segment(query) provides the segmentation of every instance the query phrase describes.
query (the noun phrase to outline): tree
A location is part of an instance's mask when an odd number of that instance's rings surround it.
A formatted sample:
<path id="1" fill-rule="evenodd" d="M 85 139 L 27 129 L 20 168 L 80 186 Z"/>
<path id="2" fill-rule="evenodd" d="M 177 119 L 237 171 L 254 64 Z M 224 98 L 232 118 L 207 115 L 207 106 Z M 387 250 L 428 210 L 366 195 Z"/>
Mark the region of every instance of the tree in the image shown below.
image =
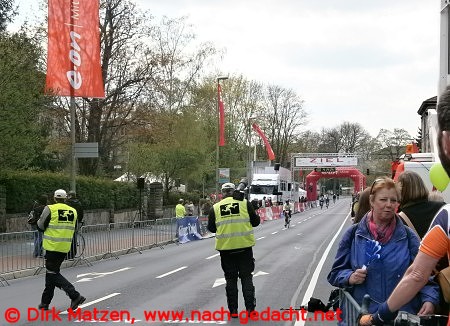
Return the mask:
<path id="1" fill-rule="evenodd" d="M 343 122 L 339 127 L 339 132 L 342 138 L 342 151 L 345 153 L 354 153 L 359 152 L 364 145 L 368 143 L 371 138 L 369 134 L 359 123 Z"/>
<path id="2" fill-rule="evenodd" d="M 314 131 L 308 130 L 301 132 L 292 147 L 293 152 L 298 153 L 315 153 L 319 152 L 320 133 Z"/>
<path id="3" fill-rule="evenodd" d="M 43 96 L 45 77 L 42 72 L 43 68 L 40 64 L 41 49 L 23 33 L 12 34 L 0 33 L 0 128 L 1 132 L 0 143 L 0 168 L 24 169 L 32 167 L 35 159 L 44 152 L 45 142 L 45 136 L 49 131 L 42 118 L 42 113 L 50 99 Z"/>
<path id="4" fill-rule="evenodd" d="M 265 98 L 265 119 L 262 128 L 270 142 L 275 154 L 277 160 L 283 167 L 290 163 L 289 152 L 289 147 L 298 137 L 301 131 L 299 128 L 305 124 L 307 115 L 303 107 L 303 100 L 292 90 L 286 89 L 274 85 L 268 86 Z"/>
<path id="5" fill-rule="evenodd" d="M 423 139 L 422 130 L 419 126 L 417 133 L 417 135 L 414 140 L 415 140 L 416 143 L 419 149 L 419 152 L 422 152 L 422 143 Z"/>
<path id="6" fill-rule="evenodd" d="M 395 130 L 391 131 L 384 129 L 380 129 L 377 139 L 380 142 L 382 150 L 377 154 L 381 157 L 387 158 L 391 161 L 393 161 L 400 157 L 403 153 L 404 155 L 406 145 L 411 142 L 412 138 L 406 130 L 398 128 L 393 128 Z"/>
<path id="7" fill-rule="evenodd" d="M 17 15 L 18 14 L 17 10 L 17 6 L 14 6 L 14 0 L 3 0 L 1 1 L 0 2 L 0 32 L 2 32 L 6 31 L 7 24 L 12 22 L 13 21 L 13 17 Z"/>

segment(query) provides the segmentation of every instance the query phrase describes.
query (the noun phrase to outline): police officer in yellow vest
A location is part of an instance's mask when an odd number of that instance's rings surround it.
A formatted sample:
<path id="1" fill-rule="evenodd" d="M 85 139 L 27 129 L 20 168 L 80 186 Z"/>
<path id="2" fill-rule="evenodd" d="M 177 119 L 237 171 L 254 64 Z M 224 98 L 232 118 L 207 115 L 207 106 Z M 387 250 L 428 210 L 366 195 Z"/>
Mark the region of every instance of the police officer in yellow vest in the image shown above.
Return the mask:
<path id="1" fill-rule="evenodd" d="M 237 281 L 239 276 L 241 280 L 242 289 L 246 310 L 250 312 L 254 310 L 256 305 L 255 290 L 252 279 L 252 273 L 255 267 L 252 248 L 255 244 L 255 240 L 252 228 L 260 225 L 260 218 L 256 213 L 251 203 L 246 200 L 237 200 L 232 197 L 236 186 L 232 183 L 224 183 L 221 189 L 223 198 L 220 202 L 213 205 L 208 215 L 208 230 L 216 234 L 215 247 L 220 253 L 221 261 L 221 265 L 224 272 L 226 283 L 226 294 L 228 307 L 232 317 L 238 318 L 238 292 Z"/>
<path id="2" fill-rule="evenodd" d="M 39 229 L 43 231 L 43 247 L 45 250 L 45 263 L 46 269 L 45 288 L 43 292 L 39 309 L 48 310 L 52 299 L 53 299 L 55 286 L 65 291 L 71 300 L 70 308 L 74 310 L 87 299 L 78 293 L 72 284 L 64 277 L 60 273 L 60 267 L 70 249 L 73 235 L 77 218 L 77 213 L 75 209 L 64 203 L 67 197 L 66 190 L 59 189 L 54 192 L 55 205 L 46 205 L 37 223 Z"/>

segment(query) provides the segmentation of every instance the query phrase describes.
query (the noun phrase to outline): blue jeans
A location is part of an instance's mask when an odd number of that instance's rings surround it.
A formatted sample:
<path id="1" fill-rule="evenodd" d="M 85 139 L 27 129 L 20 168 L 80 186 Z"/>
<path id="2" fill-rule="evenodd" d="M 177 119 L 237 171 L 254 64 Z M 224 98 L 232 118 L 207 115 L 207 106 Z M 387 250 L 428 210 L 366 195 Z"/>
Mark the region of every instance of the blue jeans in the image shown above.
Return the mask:
<path id="1" fill-rule="evenodd" d="M 43 254 L 42 244 L 43 240 L 43 234 L 41 231 L 37 230 L 35 230 L 33 236 L 34 234 L 34 247 L 33 256 L 35 257 L 42 256 Z"/>

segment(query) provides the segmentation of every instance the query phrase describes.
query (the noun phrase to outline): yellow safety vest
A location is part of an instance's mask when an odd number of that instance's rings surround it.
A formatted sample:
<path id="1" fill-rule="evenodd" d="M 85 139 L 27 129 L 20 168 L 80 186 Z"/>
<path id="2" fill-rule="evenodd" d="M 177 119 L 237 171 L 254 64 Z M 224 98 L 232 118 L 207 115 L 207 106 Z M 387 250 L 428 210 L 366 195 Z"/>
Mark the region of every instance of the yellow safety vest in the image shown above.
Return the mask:
<path id="1" fill-rule="evenodd" d="M 255 245 L 255 240 L 252 227 L 247 209 L 247 200 L 240 201 L 236 200 L 231 197 L 227 197 L 212 206 L 215 214 L 216 234 L 215 246 L 216 250 L 227 250 L 251 247 Z"/>
<path id="2" fill-rule="evenodd" d="M 77 213 L 75 209 L 63 203 L 57 203 L 53 205 L 48 205 L 51 215 L 50 221 L 43 235 L 43 248 L 47 250 L 65 253 L 69 252 L 75 228 L 75 224 L 77 219 Z"/>
<path id="3" fill-rule="evenodd" d="M 177 218 L 181 218 L 185 216 L 186 211 L 184 206 L 181 204 L 177 204 L 175 209 L 176 215 Z"/>

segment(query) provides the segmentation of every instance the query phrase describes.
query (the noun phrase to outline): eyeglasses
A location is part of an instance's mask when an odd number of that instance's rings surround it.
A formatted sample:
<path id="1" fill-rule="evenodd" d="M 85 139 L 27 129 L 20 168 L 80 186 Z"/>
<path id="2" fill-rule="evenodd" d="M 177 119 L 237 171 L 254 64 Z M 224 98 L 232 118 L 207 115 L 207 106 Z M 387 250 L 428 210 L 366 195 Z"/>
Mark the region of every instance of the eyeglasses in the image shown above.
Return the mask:
<path id="1" fill-rule="evenodd" d="M 382 178 L 378 178 L 374 180 L 371 186 L 370 190 L 370 194 L 373 194 L 373 188 L 375 184 L 381 181 L 383 181 L 386 179 Z"/>

